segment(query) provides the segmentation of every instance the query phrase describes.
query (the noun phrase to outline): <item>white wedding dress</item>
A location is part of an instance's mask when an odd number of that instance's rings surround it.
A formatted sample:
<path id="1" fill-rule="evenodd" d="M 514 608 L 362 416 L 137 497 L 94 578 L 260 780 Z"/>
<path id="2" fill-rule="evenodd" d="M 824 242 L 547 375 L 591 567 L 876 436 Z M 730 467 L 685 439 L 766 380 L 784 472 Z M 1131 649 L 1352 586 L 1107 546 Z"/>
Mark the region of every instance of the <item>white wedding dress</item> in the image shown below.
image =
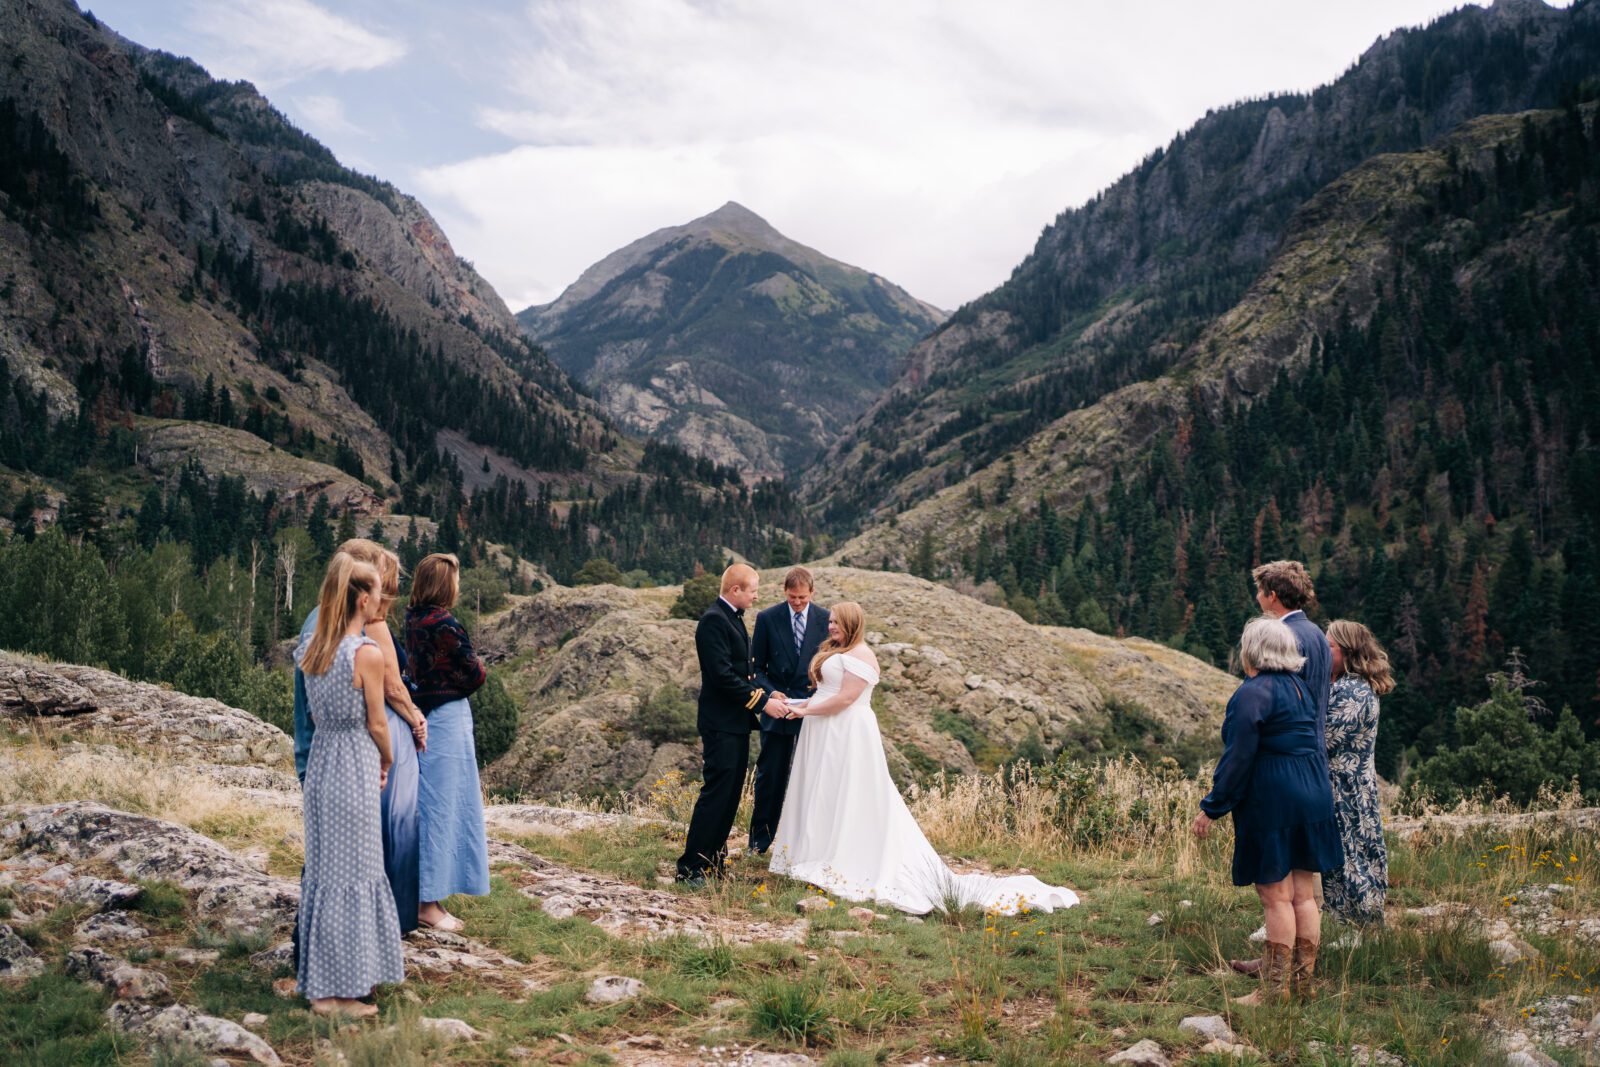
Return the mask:
<path id="1" fill-rule="evenodd" d="M 780 821 L 771 849 L 770 871 L 811 883 L 847 900 L 876 902 L 918 915 L 946 908 L 947 901 L 1012 915 L 1023 908 L 1046 912 L 1075 905 L 1079 899 L 1072 890 L 1048 885 L 1032 876 L 957 875 L 943 862 L 918 826 L 890 775 L 871 696 L 879 679 L 875 668 L 845 652 L 826 659 L 812 706 L 838 693 L 846 670 L 866 680 L 867 687 L 850 707 L 834 715 L 806 717 L 798 740 Z"/>

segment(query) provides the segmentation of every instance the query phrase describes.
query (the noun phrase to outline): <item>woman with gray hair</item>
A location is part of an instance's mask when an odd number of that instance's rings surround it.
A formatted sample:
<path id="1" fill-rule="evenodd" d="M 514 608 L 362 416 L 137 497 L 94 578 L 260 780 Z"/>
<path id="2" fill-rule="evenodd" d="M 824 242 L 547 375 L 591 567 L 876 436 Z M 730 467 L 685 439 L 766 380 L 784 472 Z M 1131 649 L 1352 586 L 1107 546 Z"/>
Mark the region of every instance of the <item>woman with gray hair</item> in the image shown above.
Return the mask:
<path id="1" fill-rule="evenodd" d="M 1246 677 L 1228 703 L 1222 730 L 1224 752 L 1214 772 L 1212 790 L 1203 800 L 1192 831 L 1204 839 L 1213 820 L 1231 813 L 1236 824 L 1232 879 L 1235 886 L 1254 885 L 1265 910 L 1267 939 L 1259 973 L 1268 996 L 1309 992 L 1320 940 L 1320 919 L 1314 874 L 1341 868 L 1342 849 L 1336 824 L 1326 756 L 1318 734 L 1318 709 L 1315 699 L 1295 673 L 1304 664 L 1292 630 L 1278 618 L 1263 616 L 1248 622 L 1240 639 L 1239 659 Z M 1240 1002 L 1260 1003 L 1261 990 Z"/>

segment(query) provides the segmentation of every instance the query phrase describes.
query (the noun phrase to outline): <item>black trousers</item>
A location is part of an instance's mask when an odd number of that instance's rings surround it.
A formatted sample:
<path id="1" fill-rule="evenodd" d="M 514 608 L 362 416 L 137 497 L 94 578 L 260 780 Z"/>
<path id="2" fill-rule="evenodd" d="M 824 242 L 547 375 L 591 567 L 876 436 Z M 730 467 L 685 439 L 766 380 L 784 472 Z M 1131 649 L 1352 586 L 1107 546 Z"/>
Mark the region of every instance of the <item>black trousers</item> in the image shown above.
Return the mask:
<path id="1" fill-rule="evenodd" d="M 789 779 L 798 735 L 764 731 L 761 735 L 761 747 L 756 763 L 754 782 L 754 800 L 749 839 L 749 847 L 756 852 L 765 852 L 775 836 Z"/>
<path id="2" fill-rule="evenodd" d="M 705 874 L 709 870 L 722 871 L 726 857 L 726 842 L 735 822 L 738 806 L 749 764 L 749 733 L 703 732 L 701 736 L 703 751 L 703 783 L 690 820 L 685 849 L 677 864 L 678 875 L 683 878 Z"/>

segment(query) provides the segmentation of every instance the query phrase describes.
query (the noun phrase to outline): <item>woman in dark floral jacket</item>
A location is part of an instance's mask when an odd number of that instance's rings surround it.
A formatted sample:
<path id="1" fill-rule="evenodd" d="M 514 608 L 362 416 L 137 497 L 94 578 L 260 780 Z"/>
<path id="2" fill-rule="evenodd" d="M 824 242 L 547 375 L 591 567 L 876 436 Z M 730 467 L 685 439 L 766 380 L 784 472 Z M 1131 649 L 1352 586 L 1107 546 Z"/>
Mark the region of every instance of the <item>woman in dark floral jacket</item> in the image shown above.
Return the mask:
<path id="1" fill-rule="evenodd" d="M 1351 923 L 1382 924 L 1387 887 L 1387 856 L 1378 796 L 1374 756 L 1379 717 L 1379 697 L 1395 688 L 1387 655 L 1368 628 L 1351 620 L 1336 620 L 1328 626 L 1333 681 L 1327 716 L 1326 741 L 1335 815 L 1345 853 L 1342 868 L 1322 874 L 1325 905 L 1337 917 Z"/>
<path id="2" fill-rule="evenodd" d="M 486 667 L 474 651 L 467 631 L 450 611 L 459 596 L 459 560 L 452 554 L 432 554 L 418 563 L 406 618 L 406 645 L 416 704 L 427 715 L 429 740 L 427 751 L 419 753 L 418 828 L 420 923 L 440 930 L 460 931 L 464 924 L 444 909 L 441 903 L 452 894 L 485 895 L 489 892 L 487 845 L 469 696 L 486 681 Z"/>

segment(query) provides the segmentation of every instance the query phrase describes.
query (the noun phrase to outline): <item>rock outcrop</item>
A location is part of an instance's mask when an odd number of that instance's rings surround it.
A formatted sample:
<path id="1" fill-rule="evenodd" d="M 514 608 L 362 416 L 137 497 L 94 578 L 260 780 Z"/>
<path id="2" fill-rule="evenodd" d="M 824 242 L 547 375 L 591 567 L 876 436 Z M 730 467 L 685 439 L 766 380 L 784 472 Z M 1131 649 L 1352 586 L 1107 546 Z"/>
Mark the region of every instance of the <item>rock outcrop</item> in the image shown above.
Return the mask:
<path id="1" fill-rule="evenodd" d="M 0 717 L 29 722 L 50 731 L 68 730 L 86 736 L 97 734 L 128 745 L 157 748 L 171 757 L 213 764 L 283 767 L 292 755 L 292 742 L 282 731 L 243 711 L 210 699 L 192 697 L 160 686 L 134 682 L 112 672 L 69 664 L 47 663 L 25 655 L 0 651 Z"/>
<path id="2" fill-rule="evenodd" d="M 195 894 L 197 903 L 211 921 L 230 931 L 252 934 L 262 930 L 286 929 L 293 920 L 299 901 L 299 884 L 266 875 L 207 837 L 179 824 L 113 810 L 90 801 L 0 809 L 0 847 L 5 853 L 47 857 L 61 861 L 79 861 L 109 864 L 127 878 L 167 881 Z"/>

